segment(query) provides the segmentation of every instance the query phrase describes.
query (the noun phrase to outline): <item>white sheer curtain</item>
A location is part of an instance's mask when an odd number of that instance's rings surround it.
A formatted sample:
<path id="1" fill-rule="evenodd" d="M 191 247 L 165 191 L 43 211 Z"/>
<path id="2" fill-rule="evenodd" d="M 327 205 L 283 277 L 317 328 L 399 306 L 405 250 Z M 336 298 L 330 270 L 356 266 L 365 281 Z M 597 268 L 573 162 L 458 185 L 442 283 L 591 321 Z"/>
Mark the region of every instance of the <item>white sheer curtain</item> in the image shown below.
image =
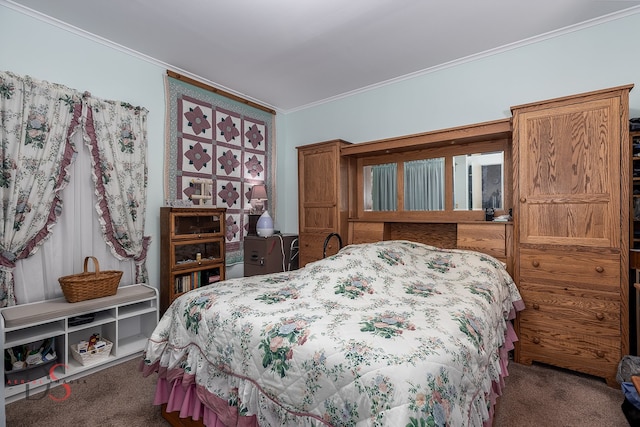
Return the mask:
<path id="1" fill-rule="evenodd" d="M 18 304 L 41 301 L 63 295 L 57 279 L 62 276 L 82 272 L 85 256 L 94 256 L 99 260 L 100 270 L 120 270 L 124 272 L 120 285 L 135 283 L 135 263 L 131 260 L 118 261 L 112 254 L 101 233 L 100 223 L 95 208 L 97 201 L 91 176 L 92 167 L 89 151 L 82 141 L 82 133 L 79 129 L 73 138 L 78 154 L 70 169 L 70 182 L 62 192 L 63 208 L 62 213 L 49 239 L 30 257 L 17 262 L 14 274 L 16 299 Z M 89 269 L 93 271 L 93 264 L 89 261 Z"/>

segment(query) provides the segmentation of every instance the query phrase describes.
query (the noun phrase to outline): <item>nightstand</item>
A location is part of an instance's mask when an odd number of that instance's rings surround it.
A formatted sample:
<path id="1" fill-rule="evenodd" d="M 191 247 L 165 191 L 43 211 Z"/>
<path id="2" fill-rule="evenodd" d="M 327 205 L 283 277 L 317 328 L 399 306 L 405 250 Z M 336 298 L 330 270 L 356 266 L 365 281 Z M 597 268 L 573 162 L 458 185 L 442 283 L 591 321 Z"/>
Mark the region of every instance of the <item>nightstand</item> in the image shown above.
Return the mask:
<path id="1" fill-rule="evenodd" d="M 278 234 L 267 237 L 251 236 L 246 236 L 244 240 L 244 277 L 287 271 L 298 269 L 298 236 L 294 234 Z"/>

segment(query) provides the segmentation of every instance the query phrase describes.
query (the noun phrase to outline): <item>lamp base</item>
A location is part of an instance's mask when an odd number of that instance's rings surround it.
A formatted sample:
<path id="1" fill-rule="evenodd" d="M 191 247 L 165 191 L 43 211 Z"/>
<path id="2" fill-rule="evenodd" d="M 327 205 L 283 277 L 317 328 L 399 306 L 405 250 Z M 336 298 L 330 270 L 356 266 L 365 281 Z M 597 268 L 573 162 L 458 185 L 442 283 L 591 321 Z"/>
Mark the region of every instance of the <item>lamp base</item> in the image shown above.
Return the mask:
<path id="1" fill-rule="evenodd" d="M 257 232 L 256 225 L 257 227 L 257 222 L 261 215 L 259 214 L 249 214 L 248 217 L 249 218 L 247 235 L 252 236 L 257 236 Z"/>

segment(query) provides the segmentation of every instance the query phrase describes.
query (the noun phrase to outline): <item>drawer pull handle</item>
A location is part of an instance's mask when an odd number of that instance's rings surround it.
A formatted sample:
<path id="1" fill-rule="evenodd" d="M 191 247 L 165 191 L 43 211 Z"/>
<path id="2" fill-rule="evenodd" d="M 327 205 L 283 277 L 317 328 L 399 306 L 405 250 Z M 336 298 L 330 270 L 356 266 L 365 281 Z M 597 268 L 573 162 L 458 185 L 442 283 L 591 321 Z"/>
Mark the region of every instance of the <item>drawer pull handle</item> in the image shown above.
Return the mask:
<path id="1" fill-rule="evenodd" d="M 539 267 L 540 263 L 539 265 L 539 261 L 535 260 L 533 261 L 532 262 L 533 267 L 537 267 L 535 268 Z"/>
<path id="2" fill-rule="evenodd" d="M 199 239 L 202 238 L 202 235 L 199 234 L 198 237 Z"/>
<path id="3" fill-rule="evenodd" d="M 533 341 L 534 344 L 538 344 L 540 343 L 540 339 L 538 337 L 534 337 L 532 341 Z"/>
<path id="4" fill-rule="evenodd" d="M 605 354 L 604 351 L 600 350 L 597 350 L 596 353 L 597 357 L 600 358 L 604 358 Z"/>
<path id="5" fill-rule="evenodd" d="M 521 203 L 525 203 L 526 202 L 526 198 L 522 197 L 519 199 Z"/>
<path id="6" fill-rule="evenodd" d="M 534 303 L 533 305 L 533 309 L 535 310 L 539 310 L 540 307 L 538 303 Z"/>
<path id="7" fill-rule="evenodd" d="M 604 268 L 602 266 L 598 266 L 595 268 L 596 272 L 600 273 L 604 272 Z"/>
<path id="8" fill-rule="evenodd" d="M 604 320 L 605 317 L 604 314 L 599 312 L 599 313 L 596 314 L 596 318 L 599 320 Z"/>

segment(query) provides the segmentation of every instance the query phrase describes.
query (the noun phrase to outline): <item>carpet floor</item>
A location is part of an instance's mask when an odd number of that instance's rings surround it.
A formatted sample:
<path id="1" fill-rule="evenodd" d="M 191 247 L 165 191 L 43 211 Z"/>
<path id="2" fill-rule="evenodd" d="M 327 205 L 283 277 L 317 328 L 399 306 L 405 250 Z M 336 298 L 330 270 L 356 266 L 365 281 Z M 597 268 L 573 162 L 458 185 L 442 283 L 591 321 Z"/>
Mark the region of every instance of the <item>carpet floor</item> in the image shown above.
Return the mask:
<path id="1" fill-rule="evenodd" d="M 40 425 L 58 426 L 109 427 L 140 427 L 155 426 L 164 427 L 169 425 L 161 416 L 159 407 L 152 406 L 154 392 L 155 374 L 144 379 L 138 370 L 139 360 L 135 359 L 104 370 L 70 383 L 66 387 L 58 386 L 46 392 L 6 405 L 7 427 L 30 427 Z M 527 366 L 510 363 L 504 394 L 499 400 L 494 427 L 580 427 L 587 426 L 610 427 L 625 427 L 629 425 L 620 407 L 624 398 L 620 389 L 610 388 L 600 379 L 542 365 Z"/>

